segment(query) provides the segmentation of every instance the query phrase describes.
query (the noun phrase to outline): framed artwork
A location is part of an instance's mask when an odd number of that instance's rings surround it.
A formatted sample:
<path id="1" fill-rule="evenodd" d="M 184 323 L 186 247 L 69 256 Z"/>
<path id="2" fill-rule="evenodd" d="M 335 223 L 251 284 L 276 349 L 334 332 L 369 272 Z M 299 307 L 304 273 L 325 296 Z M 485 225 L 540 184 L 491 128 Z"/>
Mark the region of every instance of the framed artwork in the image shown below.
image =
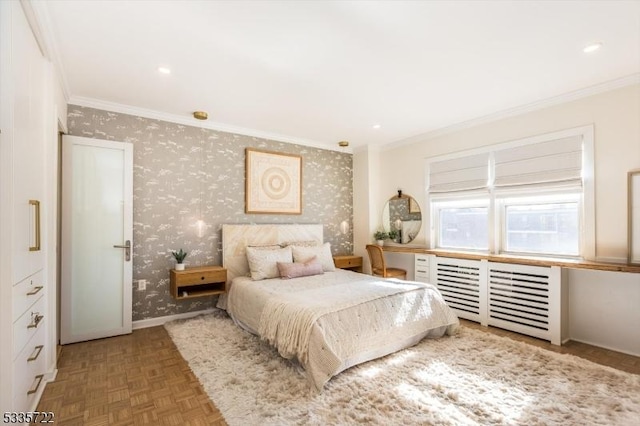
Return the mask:
<path id="1" fill-rule="evenodd" d="M 277 153 L 250 148 L 246 148 L 245 193 L 245 213 L 252 214 L 302 214 L 302 157 L 297 155 Z"/>
<path id="2" fill-rule="evenodd" d="M 628 257 L 629 263 L 634 264 L 640 264 L 640 170 L 633 170 L 628 173 Z"/>

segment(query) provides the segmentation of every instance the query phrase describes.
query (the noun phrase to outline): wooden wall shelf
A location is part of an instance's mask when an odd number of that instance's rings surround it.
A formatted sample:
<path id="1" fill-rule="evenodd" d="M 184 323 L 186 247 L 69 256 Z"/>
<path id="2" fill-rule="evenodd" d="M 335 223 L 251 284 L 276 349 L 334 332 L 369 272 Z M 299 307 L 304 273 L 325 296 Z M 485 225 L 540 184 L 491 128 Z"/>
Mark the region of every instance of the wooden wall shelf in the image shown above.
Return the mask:
<path id="1" fill-rule="evenodd" d="M 173 268 L 170 272 L 170 287 L 171 295 L 177 300 L 207 296 L 226 293 L 226 287 L 227 273 L 226 269 L 220 266 L 205 266 L 203 267 L 188 268 L 184 270 L 178 271 Z"/>

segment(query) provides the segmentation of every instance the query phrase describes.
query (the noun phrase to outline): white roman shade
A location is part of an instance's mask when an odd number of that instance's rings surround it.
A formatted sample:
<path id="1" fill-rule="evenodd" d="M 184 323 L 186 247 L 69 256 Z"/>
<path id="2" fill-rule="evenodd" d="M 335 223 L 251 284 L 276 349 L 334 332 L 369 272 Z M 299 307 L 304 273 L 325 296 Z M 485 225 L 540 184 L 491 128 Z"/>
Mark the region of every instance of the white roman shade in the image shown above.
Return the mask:
<path id="1" fill-rule="evenodd" d="M 437 161 L 430 163 L 429 172 L 429 193 L 439 193 L 480 189 L 487 188 L 489 164 L 489 152 L 480 154 L 447 160 Z"/>
<path id="2" fill-rule="evenodd" d="M 579 187 L 582 182 L 582 136 L 571 137 L 494 151 L 495 169 L 494 187 L 505 187 L 554 183 L 572 184 Z"/>

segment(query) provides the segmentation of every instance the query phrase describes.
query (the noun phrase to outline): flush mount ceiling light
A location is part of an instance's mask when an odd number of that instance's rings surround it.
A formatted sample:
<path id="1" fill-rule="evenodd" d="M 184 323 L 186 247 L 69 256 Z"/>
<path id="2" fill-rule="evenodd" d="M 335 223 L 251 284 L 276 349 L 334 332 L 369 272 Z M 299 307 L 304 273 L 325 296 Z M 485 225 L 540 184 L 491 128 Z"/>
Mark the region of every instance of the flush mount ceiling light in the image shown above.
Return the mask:
<path id="1" fill-rule="evenodd" d="M 171 74 L 171 70 L 170 69 L 166 67 L 161 66 L 156 70 L 160 73 L 165 74 Z"/>
<path id="2" fill-rule="evenodd" d="M 375 124 L 371 127 L 376 130 L 377 130 L 381 128 L 381 125 L 379 124 Z"/>
<path id="3" fill-rule="evenodd" d="M 197 111 L 193 112 L 193 117 L 199 120 L 207 120 L 208 118 L 208 113 L 203 111 Z"/>
<path id="4" fill-rule="evenodd" d="M 349 146 L 349 142 L 347 141 L 342 141 L 338 142 L 338 144 L 340 147 L 345 147 Z"/>
<path id="5" fill-rule="evenodd" d="M 594 52 L 598 50 L 602 47 L 602 43 L 600 42 L 596 42 L 588 45 L 583 48 L 583 52 L 586 53 L 590 53 Z"/>

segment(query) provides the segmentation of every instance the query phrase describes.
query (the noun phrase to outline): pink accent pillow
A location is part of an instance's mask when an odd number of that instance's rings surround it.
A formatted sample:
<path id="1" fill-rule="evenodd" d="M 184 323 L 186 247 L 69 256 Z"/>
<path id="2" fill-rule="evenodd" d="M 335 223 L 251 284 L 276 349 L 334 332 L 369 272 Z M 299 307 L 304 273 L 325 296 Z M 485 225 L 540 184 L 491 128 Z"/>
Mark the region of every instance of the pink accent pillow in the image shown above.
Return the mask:
<path id="1" fill-rule="evenodd" d="M 323 274 L 323 268 L 321 263 L 317 259 L 315 256 L 305 262 L 299 262 L 289 263 L 277 262 L 277 266 L 282 279 L 288 279 L 307 276 Z"/>

